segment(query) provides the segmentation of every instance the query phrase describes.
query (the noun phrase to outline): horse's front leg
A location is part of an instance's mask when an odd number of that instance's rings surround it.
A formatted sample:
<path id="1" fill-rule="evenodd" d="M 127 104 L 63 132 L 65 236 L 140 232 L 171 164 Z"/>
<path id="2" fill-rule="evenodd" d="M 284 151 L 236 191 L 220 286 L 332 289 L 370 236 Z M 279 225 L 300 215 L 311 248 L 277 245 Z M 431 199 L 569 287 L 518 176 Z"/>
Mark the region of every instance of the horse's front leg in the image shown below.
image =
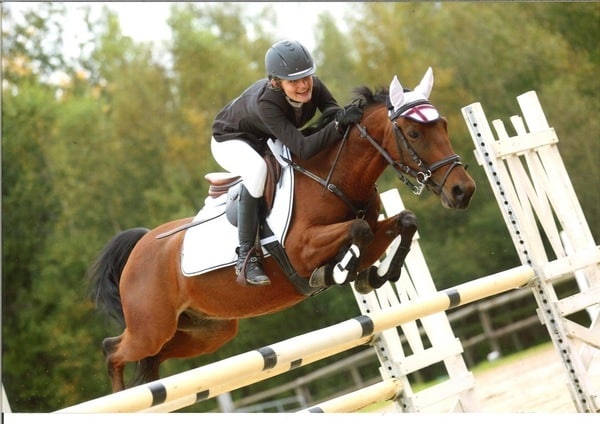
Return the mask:
<path id="1" fill-rule="evenodd" d="M 404 261 L 410 249 L 412 241 L 417 229 L 417 219 L 413 212 L 405 210 L 395 216 L 381 221 L 376 224 L 374 240 L 361 258 L 361 269 L 365 269 L 359 275 L 355 283 L 355 289 L 359 292 L 365 294 L 380 287 L 387 281 L 396 281 L 400 276 Z M 388 253 L 391 257 L 386 261 L 388 266 L 386 269 L 371 265 L 381 258 L 390 245 L 399 235 L 400 237 L 400 242 L 394 251 Z"/>
<path id="2" fill-rule="evenodd" d="M 330 285 L 335 283 L 342 284 L 355 277 L 358 269 L 361 252 L 372 242 L 374 235 L 372 230 L 367 221 L 360 219 L 323 226 L 310 227 L 303 232 L 303 240 L 301 253 L 299 256 L 304 264 L 309 266 L 312 272 L 310 280 L 310 284 L 315 287 Z"/>

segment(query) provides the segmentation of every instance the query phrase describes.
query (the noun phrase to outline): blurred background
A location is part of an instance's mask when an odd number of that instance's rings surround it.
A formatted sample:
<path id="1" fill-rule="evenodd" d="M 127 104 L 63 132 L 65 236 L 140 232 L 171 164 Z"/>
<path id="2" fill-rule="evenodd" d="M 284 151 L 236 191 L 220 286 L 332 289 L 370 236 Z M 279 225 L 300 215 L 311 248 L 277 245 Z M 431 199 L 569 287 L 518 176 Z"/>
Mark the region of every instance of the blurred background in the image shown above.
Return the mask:
<path id="1" fill-rule="evenodd" d="M 471 140 L 460 108 L 480 101 L 489 119 L 505 119 L 520 113 L 515 97 L 534 89 L 560 140 L 559 148 L 596 241 L 600 233 L 600 96 L 600 3 L 593 2 L 245 3 L 25 3 L 2 3 L 2 380 L 13 412 L 48 412 L 110 393 L 101 347 L 102 338 L 120 333 L 96 313 L 87 293 L 86 269 L 113 234 L 131 227 L 148 227 L 195 214 L 202 206 L 208 188 L 203 175 L 218 169 L 209 152 L 210 128 L 216 112 L 254 81 L 264 76 L 264 53 L 271 44 L 283 38 L 295 38 L 311 48 L 317 64 L 317 75 L 325 81 L 341 105 L 350 102 L 354 86 L 386 87 L 396 74 L 405 87 L 414 88 L 430 65 L 436 78 L 431 100 L 448 119 L 454 147 L 479 185 L 468 211 L 444 210 L 431 192 L 415 198 L 392 173 L 381 176 L 380 191 L 398 187 L 406 205 L 418 215 L 420 242 L 439 290 L 520 264 L 482 169 L 475 162 Z M 360 313 L 349 287 L 334 288 L 287 311 L 242 322 L 239 336 L 214 355 L 166 363 L 162 374 L 169 375 L 348 319 Z M 237 398 L 274 385 L 315 368 L 307 367 L 237 392 Z M 547 341 L 544 329 L 522 335 L 521 347 Z M 216 408 L 208 401 L 189 410 L 200 411 Z"/>

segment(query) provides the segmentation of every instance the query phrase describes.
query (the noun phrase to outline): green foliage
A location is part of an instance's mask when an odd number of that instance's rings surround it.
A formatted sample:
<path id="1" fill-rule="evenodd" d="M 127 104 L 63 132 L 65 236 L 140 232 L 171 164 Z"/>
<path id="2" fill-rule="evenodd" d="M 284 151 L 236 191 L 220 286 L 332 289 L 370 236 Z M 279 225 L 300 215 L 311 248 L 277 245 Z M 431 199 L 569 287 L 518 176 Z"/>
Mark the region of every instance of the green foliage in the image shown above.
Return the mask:
<path id="1" fill-rule="evenodd" d="M 266 29 L 276 20 L 268 4 L 251 18 L 243 3 L 173 3 L 168 21 L 173 37 L 162 47 L 138 42 L 122 34 L 117 14 L 105 8 L 99 17 L 82 5 L 83 22 L 92 33 L 78 41 L 78 54 L 68 58 L 62 49 L 66 4 L 40 3 L 18 21 L 9 7 L 3 8 L 2 163 L 2 379 L 14 412 L 47 412 L 106 394 L 109 389 L 100 346 L 102 338 L 114 334 L 96 314 L 88 298 L 84 272 L 96 254 L 115 233 L 133 226 L 152 227 L 173 219 L 193 215 L 202 206 L 207 187 L 203 174 L 217 169 L 209 148 L 212 120 L 218 110 L 264 73 L 264 51 L 276 40 Z M 431 192 L 415 198 L 387 171 L 380 180 L 380 191 L 399 187 L 406 205 L 418 215 L 420 243 L 439 289 L 515 266 L 518 260 L 486 178 L 472 156 L 472 143 L 459 109 L 471 103 L 481 101 L 489 117 L 505 119 L 517 112 L 515 96 L 534 89 L 561 141 L 559 148 L 595 238 L 600 236 L 599 150 L 598 43 L 600 8 L 597 3 L 464 3 L 442 2 L 404 3 L 367 2 L 353 4 L 343 17 L 320 14 L 315 36 L 318 73 L 342 105 L 352 100 L 352 89 L 363 84 L 378 89 L 397 75 L 406 88 L 414 88 L 429 65 L 433 67 L 436 81 L 432 99 L 447 118 L 455 150 L 461 155 L 479 186 L 469 210 L 462 212 L 445 210 Z M 286 311 L 241 322 L 239 336 L 214 355 L 164 364 L 165 376 L 336 323 L 359 313 L 349 288 L 334 288 Z M 261 382 L 260 388 L 271 387 L 289 379 L 290 375 Z M 254 389 L 243 389 L 239 397 Z"/>
<path id="2" fill-rule="evenodd" d="M 23 392 L 33 401 L 43 403 L 39 396 L 44 397 L 34 386 L 47 384 L 34 378 L 36 366 L 45 360 L 47 346 L 45 334 L 36 324 L 44 318 L 44 304 L 29 295 L 37 286 L 41 259 L 47 248 L 47 240 L 53 229 L 53 221 L 60 212 L 60 205 L 53 195 L 55 183 L 45 150 L 51 139 L 50 135 L 57 114 L 52 105 L 52 92 L 41 87 L 31 85 L 28 81 L 19 86 L 19 94 L 4 103 L 2 136 L 3 144 L 2 167 L 3 174 L 2 189 L 2 252 L 3 256 L 2 271 L 3 288 L 2 297 L 3 381 L 6 387 L 15 387 L 15 393 L 20 393 L 26 381 L 32 381 L 31 388 Z M 8 363 L 11 369 L 7 373 Z"/>

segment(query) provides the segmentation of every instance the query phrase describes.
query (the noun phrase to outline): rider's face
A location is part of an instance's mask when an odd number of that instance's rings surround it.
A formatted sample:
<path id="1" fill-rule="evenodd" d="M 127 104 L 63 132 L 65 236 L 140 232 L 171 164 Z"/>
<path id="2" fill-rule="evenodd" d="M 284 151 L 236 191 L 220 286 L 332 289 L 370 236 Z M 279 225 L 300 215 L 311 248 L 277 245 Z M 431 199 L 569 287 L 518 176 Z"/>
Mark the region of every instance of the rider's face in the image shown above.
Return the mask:
<path id="1" fill-rule="evenodd" d="M 294 101 L 303 103 L 307 103 L 311 100 L 312 96 L 313 80 L 312 76 L 308 76 L 294 81 L 285 80 L 281 80 L 281 88 L 290 99 Z"/>

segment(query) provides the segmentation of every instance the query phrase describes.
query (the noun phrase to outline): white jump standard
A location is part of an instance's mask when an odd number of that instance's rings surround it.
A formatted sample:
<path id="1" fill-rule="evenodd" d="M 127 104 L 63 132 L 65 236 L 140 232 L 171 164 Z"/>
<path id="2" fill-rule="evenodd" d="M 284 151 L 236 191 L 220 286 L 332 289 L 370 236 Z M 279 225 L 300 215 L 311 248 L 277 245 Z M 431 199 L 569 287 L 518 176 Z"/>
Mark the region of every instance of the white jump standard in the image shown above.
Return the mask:
<path id="1" fill-rule="evenodd" d="M 600 389 L 588 375 L 593 360 L 600 357 L 600 247 L 596 245 L 558 150 L 558 138 L 553 128 L 549 126 L 536 93 L 531 91 L 517 97 L 523 116 L 511 116 L 511 122 L 517 135 L 510 137 L 501 120 L 492 121 L 498 138 L 494 136 L 479 102 L 463 108 L 463 116 L 470 130 L 479 164 L 484 168 L 521 262 L 534 268 L 539 278 L 531 291 L 539 305 L 538 314 L 565 366 L 570 394 L 578 412 L 600 412 Z M 577 280 L 579 292 L 563 299 L 558 298 L 553 284 L 570 279 Z M 587 311 L 592 325 L 586 326 L 572 320 L 570 316 L 579 311 Z"/>

